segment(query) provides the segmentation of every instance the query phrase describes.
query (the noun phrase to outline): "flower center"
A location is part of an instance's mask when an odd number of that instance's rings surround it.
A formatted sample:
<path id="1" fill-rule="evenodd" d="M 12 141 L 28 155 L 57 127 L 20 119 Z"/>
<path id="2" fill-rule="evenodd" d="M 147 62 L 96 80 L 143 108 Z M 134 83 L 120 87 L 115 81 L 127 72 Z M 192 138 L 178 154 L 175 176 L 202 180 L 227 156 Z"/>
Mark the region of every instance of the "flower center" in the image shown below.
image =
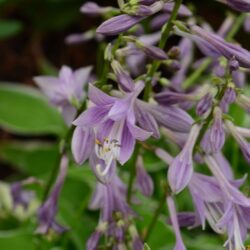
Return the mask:
<path id="1" fill-rule="evenodd" d="M 119 157 L 121 144 L 120 146 L 118 139 L 113 139 L 105 138 L 103 143 L 102 143 L 97 139 L 96 138 L 95 150 L 97 157 L 105 162 L 105 166 L 104 170 L 102 170 L 100 164 L 97 165 L 97 169 L 100 175 L 101 174 L 103 176 L 107 174 L 111 166 L 113 160 L 115 160 Z"/>

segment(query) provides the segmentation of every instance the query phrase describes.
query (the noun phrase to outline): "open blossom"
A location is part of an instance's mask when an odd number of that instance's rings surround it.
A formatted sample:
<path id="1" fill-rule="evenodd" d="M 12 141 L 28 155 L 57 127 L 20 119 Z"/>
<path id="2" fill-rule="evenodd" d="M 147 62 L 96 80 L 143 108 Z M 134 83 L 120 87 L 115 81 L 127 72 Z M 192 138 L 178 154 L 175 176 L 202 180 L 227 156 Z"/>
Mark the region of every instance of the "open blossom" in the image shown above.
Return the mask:
<path id="1" fill-rule="evenodd" d="M 118 98 L 110 96 L 97 89 L 95 86 L 90 85 L 89 90 L 89 100 L 95 104 L 84 112 L 74 121 L 74 124 L 84 130 L 89 129 L 90 132 L 94 127 L 95 133 L 95 153 L 98 158 L 103 161 L 105 166 L 103 167 L 99 164 L 96 165 L 97 172 L 101 176 L 105 176 L 109 171 L 116 160 L 123 164 L 129 159 L 134 149 L 136 139 L 142 141 L 146 139 L 153 133 L 142 129 L 136 125 L 136 119 L 134 109 L 134 104 L 137 97 L 143 89 L 144 85 L 143 82 L 136 84 L 134 91 L 125 95 L 124 98 Z M 77 139 L 78 143 L 82 140 L 74 136 L 72 142 L 74 145 Z M 87 157 L 77 156 L 78 159 L 84 159 Z M 84 150 L 77 152 L 85 154 Z M 77 145 L 75 148 L 77 151 Z M 85 146 L 90 146 L 86 144 Z"/>
<path id="2" fill-rule="evenodd" d="M 194 147 L 201 128 L 199 124 L 195 124 L 191 129 L 189 136 L 182 150 L 176 157 L 172 162 L 169 168 L 168 175 L 168 181 L 171 188 L 174 193 L 178 193 L 182 191 L 188 184 L 193 174 L 193 159 L 192 161 L 193 155 L 193 149 Z"/>
<path id="3" fill-rule="evenodd" d="M 90 74 L 92 68 L 90 67 L 81 68 L 75 71 L 71 71 L 73 70 L 67 66 L 64 66 L 60 69 L 58 77 L 50 76 L 39 76 L 34 78 L 34 80 L 44 93 L 49 99 L 51 103 L 60 109 L 67 124 L 71 124 L 76 114 L 76 107 L 74 106 L 79 106 L 81 102 L 85 97 L 85 93 L 83 89 L 88 82 Z"/>

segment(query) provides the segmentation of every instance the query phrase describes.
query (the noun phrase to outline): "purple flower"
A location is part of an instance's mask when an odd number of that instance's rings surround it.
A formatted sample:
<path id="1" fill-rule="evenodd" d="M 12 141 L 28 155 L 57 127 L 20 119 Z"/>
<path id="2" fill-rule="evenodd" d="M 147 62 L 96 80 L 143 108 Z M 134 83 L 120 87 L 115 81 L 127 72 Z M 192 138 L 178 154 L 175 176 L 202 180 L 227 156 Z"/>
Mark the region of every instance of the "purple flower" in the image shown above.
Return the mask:
<path id="1" fill-rule="evenodd" d="M 188 184 L 193 174 L 193 161 L 192 159 L 193 149 L 195 145 L 196 140 L 199 134 L 201 128 L 200 125 L 196 124 L 191 128 L 191 130 L 185 145 L 182 150 L 173 161 L 170 166 L 168 172 L 168 181 L 171 188 L 174 193 L 178 193 L 182 191 Z"/>
<path id="2" fill-rule="evenodd" d="M 198 46 L 202 46 L 202 50 L 206 55 L 217 58 L 220 56 L 223 56 L 229 60 L 233 59 L 234 58 L 238 61 L 240 66 L 242 67 L 249 68 L 250 66 L 250 52 L 247 50 L 239 46 L 225 41 L 224 39 L 217 35 L 204 29 L 203 29 L 196 25 L 192 25 L 194 26 L 190 26 L 190 32 L 191 34 L 181 31 L 176 27 L 176 33 L 182 36 L 191 38 L 191 39 L 195 41 Z"/>
<path id="3" fill-rule="evenodd" d="M 230 88 L 227 88 L 222 99 L 220 103 L 220 105 L 224 113 L 228 112 L 228 108 L 230 104 L 231 104 L 235 101 L 236 97 L 236 93 L 234 88 L 232 87 L 228 87 Z"/>
<path id="4" fill-rule="evenodd" d="M 220 108 L 216 107 L 214 110 L 214 120 L 210 130 L 210 138 L 211 148 L 213 153 L 216 153 L 220 151 L 224 145 L 225 141 L 225 132 L 223 127 L 222 116 L 222 112 Z"/>
<path id="5" fill-rule="evenodd" d="M 92 233 L 87 242 L 86 247 L 87 250 L 93 250 L 97 249 L 99 241 L 102 235 L 106 230 L 107 224 L 105 223 L 100 223 L 99 227 Z"/>
<path id="6" fill-rule="evenodd" d="M 16 182 L 10 186 L 10 190 L 13 202 L 13 209 L 17 209 L 15 208 L 20 205 L 21 206 L 26 210 L 28 207 L 30 203 L 30 202 L 34 197 L 34 193 L 31 191 L 27 191 L 23 190 L 23 182 Z"/>
<path id="7" fill-rule="evenodd" d="M 132 16 L 125 14 L 121 14 L 123 15 L 116 16 L 110 19 L 109 19 L 103 23 L 98 27 L 96 32 L 107 36 L 113 36 L 126 31 L 128 30 L 136 24 L 145 19 L 145 17 L 139 16 Z"/>
<path id="8" fill-rule="evenodd" d="M 226 204 L 225 205 L 225 212 L 222 218 L 218 221 L 217 226 L 220 227 L 225 228 L 227 232 L 228 238 L 224 245 L 225 246 L 229 247 L 229 249 L 236 249 L 243 250 L 245 249 L 244 242 L 246 240 L 247 236 L 247 232 L 249 228 L 249 222 L 250 222 L 249 218 L 250 208 L 248 207 L 243 207 L 230 202 Z"/>
<path id="9" fill-rule="evenodd" d="M 147 196 L 151 196 L 153 192 L 154 186 L 153 181 L 149 174 L 145 171 L 143 160 L 141 156 L 139 156 L 137 161 L 136 168 L 136 185 L 143 195 Z"/>
<path id="10" fill-rule="evenodd" d="M 212 172 L 214 176 L 217 180 L 223 193 L 224 199 L 228 199 L 227 200 L 239 205 L 244 206 L 250 206 L 250 199 L 248 198 L 243 194 L 231 183 L 230 182 L 223 173 L 218 164 L 214 158 L 214 157 L 207 155 L 208 156 L 204 156 L 204 159 L 211 172 Z"/>
<path id="11" fill-rule="evenodd" d="M 117 60 L 113 60 L 111 64 L 112 67 L 117 78 L 117 80 L 121 88 L 126 92 L 132 92 L 135 86 L 134 85 L 133 79 L 132 79 L 127 71 L 123 69 L 119 62 Z"/>
<path id="12" fill-rule="evenodd" d="M 175 233 L 176 239 L 176 243 L 174 249 L 175 250 L 186 250 L 186 248 L 183 242 L 180 231 L 179 227 L 177 214 L 174 200 L 173 199 L 171 196 L 168 196 L 167 199 L 167 203 L 170 215 L 171 223 L 173 226 L 174 231 Z"/>
<path id="13" fill-rule="evenodd" d="M 102 7 L 97 4 L 94 2 L 87 2 L 83 4 L 80 9 L 81 12 L 87 15 L 93 16 L 97 16 L 105 14 L 108 12 L 110 12 L 115 10 L 119 11 L 118 10 L 112 7 Z"/>
<path id="14" fill-rule="evenodd" d="M 49 99 L 53 105 L 59 107 L 67 124 L 70 124 L 73 120 L 76 114 L 76 110 L 75 106 L 79 106 L 81 102 L 85 97 L 85 94 L 83 88 L 88 81 L 90 74 L 92 68 L 90 67 L 81 68 L 73 72 L 68 66 L 63 66 L 60 70 L 58 77 L 50 76 L 39 76 L 34 78 L 34 80 L 41 89 Z"/>
<path id="15" fill-rule="evenodd" d="M 49 196 L 46 201 L 42 204 L 38 211 L 38 217 L 39 225 L 37 229 L 36 228 L 36 233 L 43 234 L 47 234 L 49 231 L 51 229 L 58 233 L 62 233 L 68 230 L 64 227 L 60 225 L 55 221 L 55 217 L 57 212 L 57 205 L 59 196 L 64 183 L 65 178 L 67 173 L 68 165 L 68 160 L 66 156 L 63 156 L 61 160 L 60 167 L 60 171 L 55 183 L 55 184 Z"/>
<path id="16" fill-rule="evenodd" d="M 106 237 L 110 237 L 120 244 L 124 242 L 127 231 L 128 229 L 132 237 L 132 242 L 139 236 L 136 233 L 135 229 L 131 231 L 129 224 L 131 217 L 135 215 L 129 206 L 126 201 L 126 195 L 127 191 L 125 186 L 117 175 L 115 175 L 108 184 L 97 183 L 96 188 L 89 205 L 89 209 L 100 209 L 100 216 L 99 225 L 96 230 L 96 231 L 88 241 L 89 246 L 91 242 L 95 247 L 98 243 L 100 236 L 97 232 L 105 235 Z"/>
<path id="17" fill-rule="evenodd" d="M 212 105 L 213 99 L 212 95 L 209 93 L 207 94 L 201 98 L 199 102 L 197 104 L 196 109 L 196 113 L 198 116 L 202 116 L 210 109 Z"/>
<path id="18" fill-rule="evenodd" d="M 168 106 L 171 105 L 175 104 L 188 102 L 193 101 L 197 98 L 196 97 L 195 94 L 190 94 L 175 92 L 168 90 L 166 90 L 156 95 L 155 96 L 155 100 L 161 104 Z"/>
<path id="19" fill-rule="evenodd" d="M 123 164 L 128 160 L 133 152 L 136 139 L 143 141 L 147 139 L 152 133 L 144 130 L 136 126 L 136 120 L 134 108 L 135 102 L 137 97 L 143 89 L 144 85 L 142 82 L 135 85 L 134 91 L 130 93 L 126 93 L 123 98 L 112 97 L 102 92 L 92 85 L 89 88 L 89 98 L 92 103 L 94 103 L 94 106 L 88 109 L 79 116 L 74 122 L 75 125 L 84 129 L 95 129 L 95 151 L 96 155 L 105 165 L 98 163 L 95 167 L 97 171 L 96 173 L 101 177 L 107 175 L 116 160 Z M 76 151 L 74 152 L 75 158 L 81 159 L 86 158 L 80 155 L 76 156 L 76 154 L 85 154 L 82 149 L 81 153 L 75 146 Z M 76 137 L 75 135 L 73 145 L 76 139 L 80 143 L 81 138 Z"/>

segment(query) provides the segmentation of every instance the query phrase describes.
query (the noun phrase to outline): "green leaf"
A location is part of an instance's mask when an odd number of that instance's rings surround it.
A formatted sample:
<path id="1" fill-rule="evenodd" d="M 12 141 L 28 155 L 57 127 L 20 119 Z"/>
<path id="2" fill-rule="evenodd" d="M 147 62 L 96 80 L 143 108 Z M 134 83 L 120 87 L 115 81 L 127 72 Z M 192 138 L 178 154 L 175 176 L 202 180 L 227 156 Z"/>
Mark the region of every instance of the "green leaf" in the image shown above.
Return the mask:
<path id="1" fill-rule="evenodd" d="M 3 250 L 31 250 L 35 249 L 33 244 L 32 241 L 32 234 L 24 231 L 22 230 L 10 230 L 8 231 L 0 231 L 0 249 Z"/>
<path id="2" fill-rule="evenodd" d="M 8 20 L 0 20 L 0 38 L 8 38 L 12 36 L 17 35 L 22 29 L 22 23 L 20 21 Z"/>
<path id="3" fill-rule="evenodd" d="M 17 134 L 34 135 L 39 135 L 50 134 L 61 135 L 65 133 L 66 127 L 62 117 L 56 109 L 50 105 L 40 92 L 33 88 L 29 87 L 20 86 L 16 84 L 0 84 L 0 126 L 5 129 L 12 132 Z"/>
<path id="4" fill-rule="evenodd" d="M 55 165 L 58 153 L 57 146 L 55 145 L 38 142 L 31 142 L 33 143 L 27 142 L 23 143 L 19 142 L 11 142 L 7 143 L 2 143 L 0 146 L 0 159 L 5 162 L 11 165 L 20 169 L 28 175 L 39 177 L 51 171 Z"/>

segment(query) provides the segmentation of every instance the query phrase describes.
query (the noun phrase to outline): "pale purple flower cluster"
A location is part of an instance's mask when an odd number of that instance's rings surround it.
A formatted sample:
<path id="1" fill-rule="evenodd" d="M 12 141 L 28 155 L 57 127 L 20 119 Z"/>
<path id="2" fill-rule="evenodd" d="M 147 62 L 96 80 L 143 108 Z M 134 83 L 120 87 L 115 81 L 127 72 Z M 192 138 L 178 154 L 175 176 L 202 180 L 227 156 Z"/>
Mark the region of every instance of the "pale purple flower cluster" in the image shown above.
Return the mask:
<path id="1" fill-rule="evenodd" d="M 99 34 L 104 42 L 106 36 L 120 36 L 106 45 L 104 71 L 101 77 L 95 76 L 96 82 L 90 80 L 91 66 L 73 71 L 67 66 L 62 66 L 58 77 L 36 77 L 35 81 L 53 104 L 59 108 L 73 132 L 72 139 L 70 143 L 73 159 L 79 166 L 87 162 L 96 178 L 95 190 L 88 208 L 101 211 L 98 225 L 86 244 L 87 250 L 96 250 L 105 237 L 106 249 L 127 249 L 142 250 L 145 242 L 143 237 L 135 226 L 137 217 L 132 207 L 141 202 L 137 195 L 138 190 L 142 195 L 149 197 L 154 194 L 154 180 L 145 167 L 143 153 L 150 151 L 167 164 L 166 190 L 164 196 L 169 212 L 169 222 L 173 227 L 176 237 L 175 250 L 187 249 L 181 235 L 180 227 L 194 228 L 200 226 L 204 230 L 207 222 L 215 233 L 228 235 L 224 246 L 231 250 L 243 250 L 250 223 L 250 200 L 240 189 L 247 177 L 236 180 L 230 164 L 223 153 L 224 144 L 233 137 L 241 150 L 246 161 L 250 164 L 250 145 L 247 140 L 250 136 L 250 129 L 237 126 L 230 115 L 231 104 L 240 106 L 250 113 L 250 100 L 239 88 L 244 86 L 245 73 L 250 67 L 250 52 L 239 45 L 227 40 L 227 35 L 234 24 L 231 18 L 227 18 L 216 34 L 206 24 L 196 25 L 192 19 L 183 22 L 177 21 L 168 26 L 164 24 L 173 18 L 189 18 L 192 14 L 186 6 L 170 1 L 137 0 L 139 1 L 118 1 L 119 8 L 100 6 L 92 2 L 85 3 L 81 9 L 81 13 L 103 17 L 112 16 L 100 25 L 95 32 L 68 38 L 69 42 L 78 42 L 96 38 Z M 66 177 L 68 164 L 67 146 L 62 151 L 59 174 L 49 195 L 38 211 L 39 224 L 37 233 L 47 233 L 52 229 L 60 234 L 66 230 L 56 222 L 55 218 L 58 207 L 58 199 Z M 174 196 L 180 193 L 186 188 L 193 202 L 194 212 L 177 212 Z M 18 183 L 12 186 L 13 202 L 27 207 L 29 198 Z M 171 27 L 168 36 L 175 34 L 182 37 L 178 43 L 166 52 L 162 45 L 168 27 Z M 239 11 L 249 11 L 249 2 L 245 0 L 219 0 Z M 209 58 L 209 63 L 204 70 L 204 77 L 188 76 L 191 70 L 200 74 L 202 64 Z M 174 157 L 162 148 L 176 143 L 178 151 Z M 150 19 L 149 25 L 152 33 L 147 34 L 141 22 L 145 19 Z M 196 45 L 205 57 L 194 62 Z M 129 179 L 120 170 L 132 168 Z M 210 176 L 197 169 L 198 165 L 210 171 Z M 194 82 L 190 85 L 190 78 L 195 78 Z M 150 145 L 156 140 L 156 146 Z M 161 47 L 156 46 L 160 41 Z"/>

